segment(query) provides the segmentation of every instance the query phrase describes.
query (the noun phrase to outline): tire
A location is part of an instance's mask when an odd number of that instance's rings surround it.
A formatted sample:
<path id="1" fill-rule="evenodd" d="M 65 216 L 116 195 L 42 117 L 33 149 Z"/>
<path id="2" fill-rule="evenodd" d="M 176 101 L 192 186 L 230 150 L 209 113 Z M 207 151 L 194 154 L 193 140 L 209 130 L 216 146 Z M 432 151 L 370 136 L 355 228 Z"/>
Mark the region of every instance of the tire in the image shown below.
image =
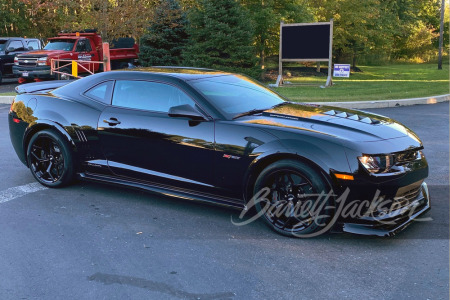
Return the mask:
<path id="1" fill-rule="evenodd" d="M 126 62 L 121 62 L 119 65 L 118 69 L 128 69 L 128 63 Z"/>
<path id="2" fill-rule="evenodd" d="M 262 189 L 267 188 L 265 200 L 259 201 L 254 201 L 254 206 L 259 216 L 271 229 L 280 234 L 291 237 L 310 237 L 319 235 L 329 230 L 330 225 L 334 212 L 333 206 L 335 200 L 331 197 L 319 197 L 317 194 L 324 192 L 326 196 L 331 191 L 331 186 L 323 176 L 313 168 L 304 162 L 293 160 L 280 160 L 268 166 L 260 173 L 255 182 L 253 193 L 256 196 Z"/>
<path id="3" fill-rule="evenodd" d="M 72 182 L 74 175 L 73 155 L 69 144 L 59 133 L 53 130 L 42 130 L 33 135 L 27 147 L 27 160 L 32 174 L 38 182 L 45 186 L 53 188 L 66 186 Z"/>
<path id="4" fill-rule="evenodd" d="M 57 74 L 57 79 L 60 80 L 70 80 L 71 78 L 70 76 L 66 76 L 61 74 Z M 63 68 L 62 67 L 61 72 L 69 74 L 71 73 L 69 69 L 67 68 Z"/>

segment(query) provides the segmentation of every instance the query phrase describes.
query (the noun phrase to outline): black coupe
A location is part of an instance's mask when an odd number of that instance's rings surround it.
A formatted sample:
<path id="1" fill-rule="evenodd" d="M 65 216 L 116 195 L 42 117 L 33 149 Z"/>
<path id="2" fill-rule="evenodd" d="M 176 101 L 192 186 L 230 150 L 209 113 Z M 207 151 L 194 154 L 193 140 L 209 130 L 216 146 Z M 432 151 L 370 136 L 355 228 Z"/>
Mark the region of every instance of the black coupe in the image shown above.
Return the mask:
<path id="1" fill-rule="evenodd" d="M 424 180 L 428 175 L 428 167 L 419 138 L 408 128 L 389 118 L 361 111 L 289 102 L 273 91 L 245 76 L 205 69 L 156 67 L 151 68 L 99 73 L 76 81 L 52 81 L 19 86 L 9 114 L 9 124 L 11 140 L 18 157 L 29 168 L 38 182 L 49 187 L 59 187 L 69 184 L 75 177 L 138 188 L 181 198 L 219 204 L 240 209 L 252 219 L 259 217 L 278 233 L 298 237 L 309 237 L 331 230 L 385 236 L 392 235 L 404 228 L 430 208 L 428 190 Z"/>

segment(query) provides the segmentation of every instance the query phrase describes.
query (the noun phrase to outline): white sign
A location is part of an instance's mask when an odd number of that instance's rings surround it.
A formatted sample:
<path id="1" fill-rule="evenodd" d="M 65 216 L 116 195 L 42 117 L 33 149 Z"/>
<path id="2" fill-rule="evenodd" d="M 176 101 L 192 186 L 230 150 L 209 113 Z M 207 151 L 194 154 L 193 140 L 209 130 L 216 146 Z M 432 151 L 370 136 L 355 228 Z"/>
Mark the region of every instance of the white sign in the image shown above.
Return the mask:
<path id="1" fill-rule="evenodd" d="M 334 64 L 334 68 L 333 77 L 347 77 L 347 79 L 350 75 L 350 64 Z"/>

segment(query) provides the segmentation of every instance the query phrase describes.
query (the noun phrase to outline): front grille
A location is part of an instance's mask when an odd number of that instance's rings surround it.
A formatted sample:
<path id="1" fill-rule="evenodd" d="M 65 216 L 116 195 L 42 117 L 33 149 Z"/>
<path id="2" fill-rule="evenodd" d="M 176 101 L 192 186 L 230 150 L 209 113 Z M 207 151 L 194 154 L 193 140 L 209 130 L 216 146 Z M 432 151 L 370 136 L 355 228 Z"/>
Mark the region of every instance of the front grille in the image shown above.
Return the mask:
<path id="1" fill-rule="evenodd" d="M 399 189 L 394 199 L 393 206 L 394 204 L 396 208 L 402 208 L 407 206 L 417 199 L 420 194 L 422 181 L 420 181 Z"/>
<path id="2" fill-rule="evenodd" d="M 27 66 L 25 67 L 37 66 L 37 62 L 38 58 L 18 58 L 19 67 L 20 66 Z"/>

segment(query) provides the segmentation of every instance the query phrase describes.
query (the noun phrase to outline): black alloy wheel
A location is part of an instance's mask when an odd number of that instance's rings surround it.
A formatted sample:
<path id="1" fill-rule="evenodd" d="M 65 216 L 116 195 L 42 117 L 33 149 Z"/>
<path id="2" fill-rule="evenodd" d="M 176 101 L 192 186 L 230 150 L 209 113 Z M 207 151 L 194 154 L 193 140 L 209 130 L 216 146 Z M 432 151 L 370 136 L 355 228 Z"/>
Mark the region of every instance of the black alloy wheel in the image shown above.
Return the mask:
<path id="1" fill-rule="evenodd" d="M 267 225 L 276 232 L 291 237 L 301 237 L 309 235 L 319 231 L 327 231 L 327 226 L 332 218 L 334 210 L 332 207 L 334 201 L 333 197 L 325 197 L 331 190 L 330 184 L 321 175 L 308 165 L 302 162 L 293 160 L 281 160 L 270 165 L 263 170 L 257 179 L 254 188 L 254 195 L 266 188 L 267 192 L 262 194 L 263 199 L 255 202 L 255 208 Z"/>
<path id="2" fill-rule="evenodd" d="M 36 180 L 42 184 L 49 187 L 60 187 L 66 185 L 72 181 L 73 175 L 73 168 L 72 155 L 67 141 L 56 132 L 52 130 L 44 130 L 39 132 L 38 132 L 32 137 L 28 146 L 27 155 L 28 163 L 31 171 Z"/>

